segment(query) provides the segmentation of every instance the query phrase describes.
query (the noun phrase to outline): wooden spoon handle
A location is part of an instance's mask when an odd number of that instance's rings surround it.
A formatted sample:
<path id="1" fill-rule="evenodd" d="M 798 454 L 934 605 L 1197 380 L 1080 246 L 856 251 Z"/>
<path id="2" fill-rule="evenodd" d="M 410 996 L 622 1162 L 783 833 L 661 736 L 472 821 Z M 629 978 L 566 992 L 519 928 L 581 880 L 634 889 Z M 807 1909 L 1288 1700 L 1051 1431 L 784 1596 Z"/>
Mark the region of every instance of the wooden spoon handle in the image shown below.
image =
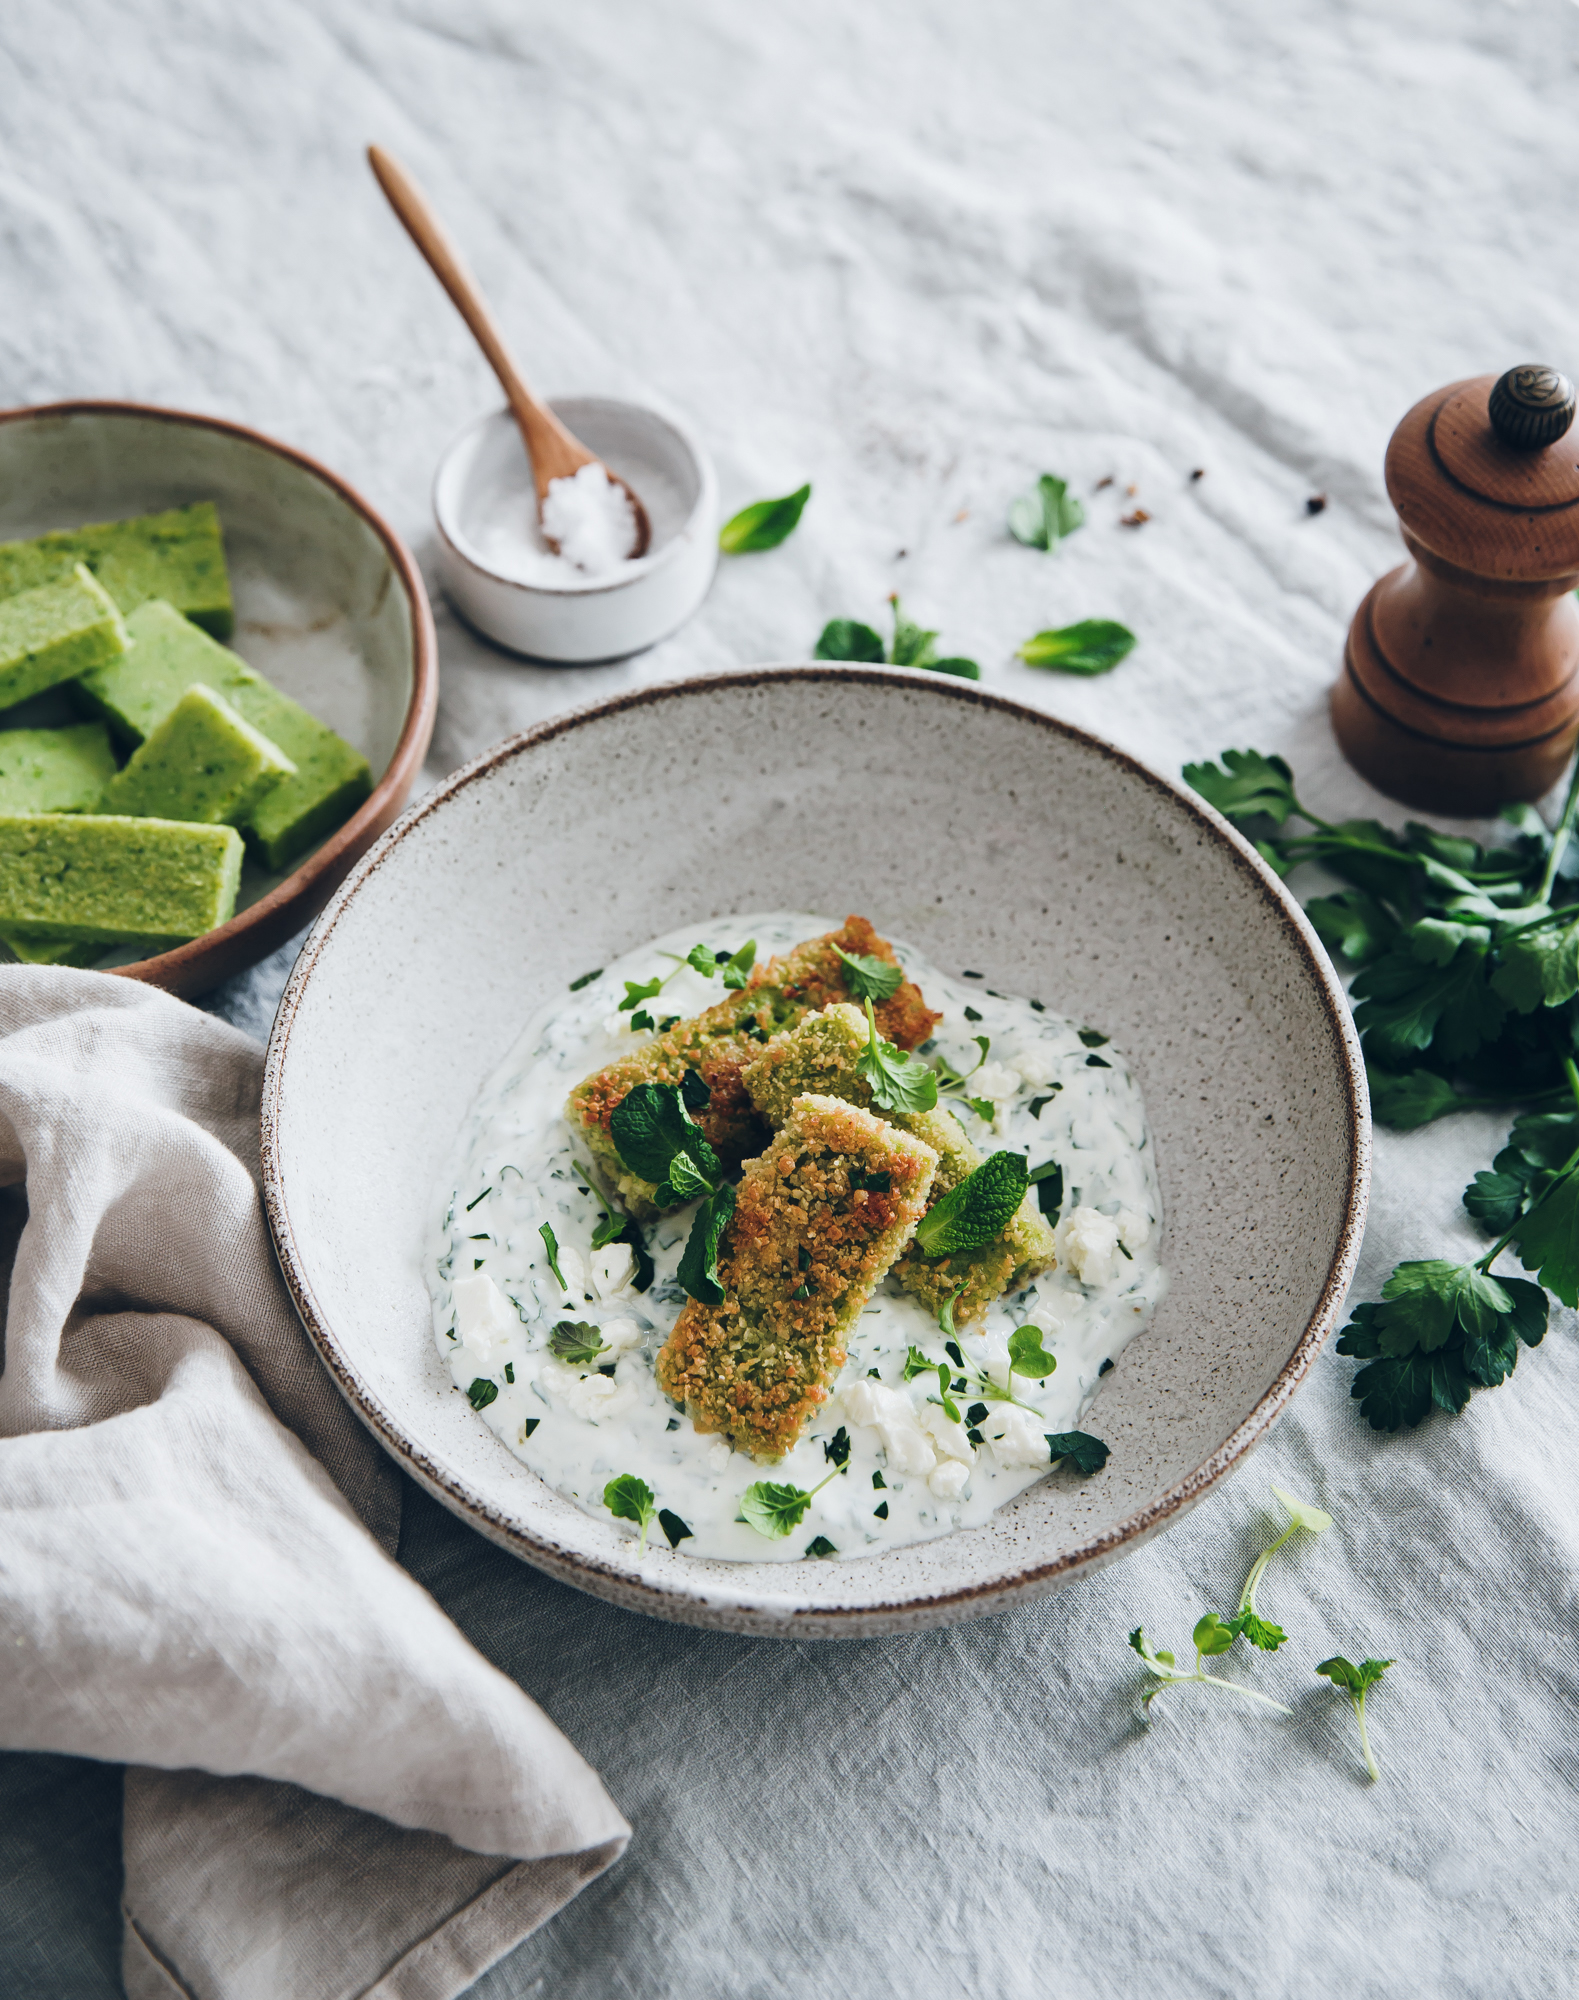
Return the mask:
<path id="1" fill-rule="evenodd" d="M 550 481 L 572 474 L 595 458 L 529 390 L 509 353 L 501 333 L 474 280 L 415 181 L 392 155 L 376 145 L 368 147 L 368 160 L 390 204 L 466 322 L 503 387 L 524 438 L 530 457 L 540 506 Z"/>

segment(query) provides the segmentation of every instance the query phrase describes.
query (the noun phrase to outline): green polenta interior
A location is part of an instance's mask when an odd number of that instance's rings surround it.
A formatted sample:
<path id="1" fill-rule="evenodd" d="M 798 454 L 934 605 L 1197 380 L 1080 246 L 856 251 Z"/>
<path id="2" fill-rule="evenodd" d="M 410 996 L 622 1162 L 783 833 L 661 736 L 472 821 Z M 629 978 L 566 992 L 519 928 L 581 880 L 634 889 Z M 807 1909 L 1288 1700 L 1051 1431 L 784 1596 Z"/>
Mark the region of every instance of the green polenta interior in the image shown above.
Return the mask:
<path id="1" fill-rule="evenodd" d="M 26 963 L 88 965 L 115 942 L 155 947 L 199 935 L 226 921 L 234 911 L 244 845 L 269 871 L 285 872 L 350 816 L 372 790 L 372 771 L 361 753 L 218 641 L 233 630 L 233 608 L 218 510 L 207 502 L 0 545 L 0 712 L 59 685 L 93 720 L 65 727 L 0 729 L 0 943 Z M 128 762 L 117 771 L 116 741 Z"/>

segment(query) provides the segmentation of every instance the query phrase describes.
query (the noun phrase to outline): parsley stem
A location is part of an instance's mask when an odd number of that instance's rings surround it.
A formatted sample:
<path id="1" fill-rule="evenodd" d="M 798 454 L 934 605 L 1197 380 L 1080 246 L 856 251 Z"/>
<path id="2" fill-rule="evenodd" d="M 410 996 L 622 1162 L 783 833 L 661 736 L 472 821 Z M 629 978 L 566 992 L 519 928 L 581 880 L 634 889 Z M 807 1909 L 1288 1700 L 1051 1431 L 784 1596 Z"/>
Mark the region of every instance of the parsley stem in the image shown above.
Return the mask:
<path id="1" fill-rule="evenodd" d="M 1491 1265 L 1512 1239 L 1557 1188 L 1569 1180 L 1579 1166 L 1579 1146 L 1574 1151 L 1549 1182 L 1536 1201 L 1524 1210 L 1509 1229 L 1473 1268 L 1489 1276 Z M 1563 1059 L 1563 1068 L 1575 1105 L 1579 1108 L 1579 1067 L 1571 1055 Z"/>
<path id="2" fill-rule="evenodd" d="M 1579 813 L 1579 763 L 1576 764 L 1569 786 L 1562 814 L 1553 835 L 1537 898 L 1541 902 L 1548 901 L 1562 859 Z"/>

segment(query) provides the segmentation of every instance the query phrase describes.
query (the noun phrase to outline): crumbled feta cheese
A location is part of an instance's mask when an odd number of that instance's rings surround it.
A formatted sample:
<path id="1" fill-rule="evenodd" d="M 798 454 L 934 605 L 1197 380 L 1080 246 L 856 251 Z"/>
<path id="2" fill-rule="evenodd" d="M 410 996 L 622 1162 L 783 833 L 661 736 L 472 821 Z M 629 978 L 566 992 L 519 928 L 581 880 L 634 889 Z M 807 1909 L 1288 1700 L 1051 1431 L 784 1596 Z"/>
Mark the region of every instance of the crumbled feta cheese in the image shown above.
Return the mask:
<path id="1" fill-rule="evenodd" d="M 634 1253 L 629 1243 L 617 1242 L 592 1253 L 589 1262 L 592 1289 L 600 1299 L 610 1300 L 629 1290 L 637 1271 Z"/>
<path id="2" fill-rule="evenodd" d="M 571 1300 L 584 1299 L 589 1291 L 585 1264 L 580 1252 L 569 1246 L 560 1246 L 557 1253 L 557 1260 L 567 1294 Z"/>
<path id="3" fill-rule="evenodd" d="M 1133 1210 L 1121 1208 L 1115 1219 L 1118 1225 L 1121 1243 L 1132 1252 L 1146 1245 L 1150 1240 L 1152 1229 L 1150 1218 Z"/>
<path id="4" fill-rule="evenodd" d="M 601 1323 L 599 1330 L 605 1350 L 616 1355 L 641 1345 L 642 1330 L 635 1320 L 622 1316 Z"/>
<path id="5" fill-rule="evenodd" d="M 1028 1313 L 1026 1323 L 1037 1328 L 1046 1339 L 1055 1338 L 1065 1327 L 1064 1304 L 1055 1298 L 1044 1293 L 1039 1293 L 1036 1304 Z"/>
<path id="6" fill-rule="evenodd" d="M 990 1443 L 999 1464 L 1008 1467 L 1044 1465 L 1050 1463 L 1049 1448 L 1046 1435 L 1041 1427 L 1046 1420 L 1016 1405 L 1000 1404 L 992 1407 L 980 1428 Z"/>
<path id="7" fill-rule="evenodd" d="M 1012 1057 L 1013 1064 L 1026 1085 L 1034 1089 L 1043 1087 L 1055 1080 L 1060 1062 L 1058 1054 L 1044 1041 Z"/>
<path id="8" fill-rule="evenodd" d="M 724 1468 L 732 1455 L 732 1448 L 724 1438 L 717 1438 L 708 1449 L 707 1458 L 709 1469 L 716 1472 Z"/>
<path id="9" fill-rule="evenodd" d="M 1118 1221 L 1092 1208 L 1082 1206 L 1075 1209 L 1059 1223 L 1055 1232 L 1055 1249 L 1060 1265 L 1083 1284 L 1094 1288 L 1112 1283 L 1123 1260 L 1119 1247 L 1121 1234 Z"/>
<path id="10" fill-rule="evenodd" d="M 930 1475 L 937 1463 L 937 1453 L 918 1423 L 914 1404 L 908 1395 L 868 1378 L 845 1390 L 842 1401 L 848 1418 L 855 1423 L 877 1427 L 891 1468 L 901 1473 L 918 1476 Z"/>
<path id="11" fill-rule="evenodd" d="M 539 1368 L 538 1383 L 563 1403 L 572 1414 L 592 1423 L 608 1420 L 624 1412 L 636 1399 L 636 1390 L 600 1373 L 582 1374 L 554 1360 L 545 1360 Z"/>
<path id="12" fill-rule="evenodd" d="M 499 1349 L 521 1323 L 514 1307 L 486 1273 L 456 1279 L 453 1288 L 456 1329 L 462 1344 L 478 1361 L 486 1363 L 494 1359 Z"/>
<path id="13" fill-rule="evenodd" d="M 969 1095 L 987 1097 L 997 1101 L 1007 1101 L 1019 1093 L 1024 1082 L 1018 1070 L 994 1061 L 986 1061 L 968 1076 Z"/>
<path id="14" fill-rule="evenodd" d="M 950 1501 L 959 1499 L 970 1479 L 970 1466 L 954 1459 L 948 1459 L 937 1467 L 928 1479 L 928 1488 L 936 1498 Z"/>
<path id="15" fill-rule="evenodd" d="M 930 1403 L 922 1407 L 919 1418 L 920 1426 L 927 1434 L 941 1456 L 969 1465 L 974 1463 L 975 1453 L 967 1437 L 964 1424 L 952 1422 L 940 1405 Z"/>

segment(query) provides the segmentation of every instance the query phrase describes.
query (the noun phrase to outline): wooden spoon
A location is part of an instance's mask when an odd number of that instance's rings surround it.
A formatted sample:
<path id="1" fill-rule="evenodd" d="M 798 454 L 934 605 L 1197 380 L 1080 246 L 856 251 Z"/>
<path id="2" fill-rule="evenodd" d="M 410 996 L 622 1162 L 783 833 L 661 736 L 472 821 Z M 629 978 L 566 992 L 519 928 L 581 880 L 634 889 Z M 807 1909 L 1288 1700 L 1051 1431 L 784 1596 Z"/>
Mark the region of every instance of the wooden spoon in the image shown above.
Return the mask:
<path id="1" fill-rule="evenodd" d="M 505 391 L 530 457 L 541 523 L 543 505 L 551 481 L 573 476 L 582 466 L 601 463 L 527 387 L 476 284 L 420 190 L 403 167 L 387 151 L 375 145 L 368 148 L 369 163 L 393 209 L 467 323 Z M 635 516 L 636 535 L 629 559 L 641 558 L 650 547 L 650 521 L 641 501 L 624 480 L 604 466 L 605 475 L 626 494 Z M 544 540 L 557 555 L 559 543 L 545 533 Z"/>

